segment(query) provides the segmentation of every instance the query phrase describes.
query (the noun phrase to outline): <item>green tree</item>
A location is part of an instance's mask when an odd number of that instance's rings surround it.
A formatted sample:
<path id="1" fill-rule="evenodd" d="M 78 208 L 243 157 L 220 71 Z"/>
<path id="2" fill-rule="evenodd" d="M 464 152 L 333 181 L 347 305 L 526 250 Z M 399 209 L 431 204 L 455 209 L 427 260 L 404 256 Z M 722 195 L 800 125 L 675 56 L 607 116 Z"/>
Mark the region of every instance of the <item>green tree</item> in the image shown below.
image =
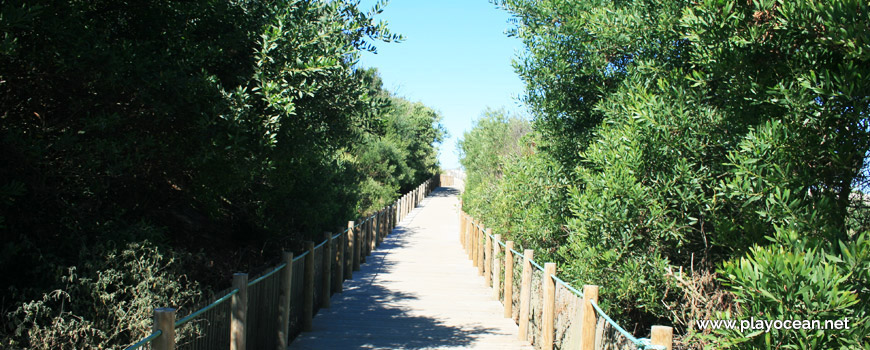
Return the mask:
<path id="1" fill-rule="evenodd" d="M 376 51 L 374 43 L 402 40 L 374 18 L 386 3 L 382 0 L 370 11 L 362 11 L 354 1 L 160 1 L 138 2 L 99 1 L 13 0 L 0 3 L 0 253 L 0 269 L 9 273 L 0 287 L 5 295 L 0 310 L 18 310 L 3 317 L 3 347 L 38 348 L 66 342 L 49 329 L 52 322 L 67 325 L 68 334 L 93 335 L 63 345 L 78 348 L 102 348 L 129 343 L 148 329 L 141 324 L 116 332 L 104 329 L 118 315 L 139 310 L 111 309 L 98 300 L 117 300 L 125 305 L 141 303 L 178 304 L 210 287 L 223 288 L 227 271 L 249 271 L 264 264 L 280 250 L 297 248 L 300 240 L 318 238 L 324 230 L 397 197 L 400 190 L 411 188 L 437 169 L 434 144 L 443 136 L 437 113 L 421 105 L 394 100 L 384 92 L 375 74 L 357 66 L 361 50 Z M 93 276 L 108 268 L 110 247 L 149 246 L 164 256 L 191 254 L 192 279 L 204 282 L 179 287 L 192 293 L 144 292 L 137 286 L 172 281 L 176 273 L 155 274 L 147 281 L 136 275 Z M 382 172 L 372 167 L 382 152 L 395 159 L 396 170 Z M 93 280 L 116 287 L 100 290 L 104 295 L 82 295 Z M 365 192 L 372 180 L 390 184 L 386 190 Z M 230 255 L 208 270 L 199 267 L 216 261 L 208 253 Z M 73 284 L 63 272 L 78 267 L 81 274 Z M 63 307 L 68 299 L 84 300 L 73 309 Z"/>
<path id="2" fill-rule="evenodd" d="M 812 1 L 583 1 L 579 2 L 508 0 L 495 2 L 515 15 L 517 26 L 512 33 L 524 41 L 528 51 L 516 62 L 517 73 L 527 82 L 526 100 L 542 138 L 536 149 L 559 161 L 565 170 L 545 176 L 554 182 L 569 179 L 570 196 L 561 204 L 571 209 L 568 217 L 552 217 L 551 223 L 567 222 L 568 235 L 558 254 L 562 269 L 579 282 L 605 285 L 602 299 L 611 301 L 610 312 L 645 327 L 671 316 L 663 302 L 676 303 L 664 270 L 670 266 L 723 272 L 721 280 L 736 297 L 740 316 L 792 317 L 773 303 L 748 305 L 750 285 L 770 291 L 773 300 L 790 300 L 793 292 L 774 288 L 775 279 L 754 280 L 734 267 L 765 269 L 769 275 L 787 276 L 791 270 L 787 254 L 774 254 L 776 245 L 807 257 L 795 283 L 817 293 L 822 286 L 810 283 L 821 276 L 839 281 L 835 287 L 858 299 L 831 306 L 808 296 L 802 312 L 815 315 L 829 306 L 862 321 L 866 316 L 866 265 L 858 262 L 855 273 L 843 267 L 820 274 L 816 269 L 825 265 L 824 254 L 846 261 L 866 249 L 847 228 L 854 184 L 860 177 L 870 143 L 867 121 L 870 100 L 868 34 L 866 30 L 867 3 L 859 1 L 816 2 Z M 794 334 L 780 333 L 762 336 L 756 334 L 730 344 L 747 348 L 799 346 Z M 868 342 L 862 327 L 841 337 L 814 336 L 816 346 L 845 347 Z M 543 241 L 553 240 L 549 233 L 530 233 Z"/>

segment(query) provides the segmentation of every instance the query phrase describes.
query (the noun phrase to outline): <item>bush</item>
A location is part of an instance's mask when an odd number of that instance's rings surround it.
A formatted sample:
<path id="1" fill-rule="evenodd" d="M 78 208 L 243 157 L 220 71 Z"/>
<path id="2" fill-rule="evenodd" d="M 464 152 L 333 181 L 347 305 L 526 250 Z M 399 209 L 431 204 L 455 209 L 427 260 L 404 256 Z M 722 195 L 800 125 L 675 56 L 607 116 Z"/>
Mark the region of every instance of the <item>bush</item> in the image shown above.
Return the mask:
<path id="1" fill-rule="evenodd" d="M 796 330 L 746 331 L 722 330 L 717 333 L 721 338 L 714 342 L 718 347 L 737 349 L 851 349 L 866 348 L 870 343 L 870 274 L 870 233 L 865 232 L 857 236 L 853 241 L 834 244 L 825 243 L 811 238 L 801 237 L 787 246 L 754 246 L 745 256 L 725 263 L 721 270 L 724 282 L 736 295 L 740 310 L 733 313 L 720 313 L 719 318 L 748 320 L 752 318 L 766 320 L 839 320 L 848 319 L 849 330 Z"/>
<path id="2" fill-rule="evenodd" d="M 15 329 L 11 337 L 5 340 L 3 346 L 10 349 L 104 349 L 132 343 L 150 334 L 153 308 L 161 306 L 173 306 L 185 314 L 185 307 L 196 304 L 203 296 L 198 284 L 188 280 L 178 269 L 184 256 L 177 256 L 172 250 L 158 247 L 148 241 L 131 243 L 118 247 L 107 245 L 96 246 L 82 251 L 82 267 L 70 267 L 62 274 L 63 288 L 46 293 L 39 299 L 25 303 L 7 315 Z"/>

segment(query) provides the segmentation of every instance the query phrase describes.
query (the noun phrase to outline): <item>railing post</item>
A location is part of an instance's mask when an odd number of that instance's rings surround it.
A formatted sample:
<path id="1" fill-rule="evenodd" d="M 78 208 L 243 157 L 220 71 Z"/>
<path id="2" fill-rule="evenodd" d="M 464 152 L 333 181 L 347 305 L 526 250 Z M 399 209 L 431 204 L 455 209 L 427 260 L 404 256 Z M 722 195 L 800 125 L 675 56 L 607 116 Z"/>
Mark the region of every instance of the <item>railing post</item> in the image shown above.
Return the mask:
<path id="1" fill-rule="evenodd" d="M 460 209 L 459 214 L 459 239 L 460 243 L 464 250 L 464 214 Z"/>
<path id="2" fill-rule="evenodd" d="M 175 308 L 157 308 L 153 310 L 153 322 L 152 331 L 155 332 L 159 330 L 162 332 L 160 336 L 154 339 L 151 344 L 151 349 L 156 350 L 176 350 L 176 334 L 175 330 L 176 312 Z"/>
<path id="3" fill-rule="evenodd" d="M 384 233 L 384 216 L 385 209 L 382 209 L 377 212 L 376 229 L 376 247 L 379 247 L 382 241 Z"/>
<path id="4" fill-rule="evenodd" d="M 668 350 L 672 350 L 673 342 L 673 328 L 666 326 L 659 326 L 657 325 L 652 327 L 651 332 L 651 345 L 664 346 Z"/>
<path id="5" fill-rule="evenodd" d="M 493 263 L 491 265 L 493 269 L 492 274 L 492 282 L 493 300 L 499 300 L 501 288 L 500 282 L 500 269 L 501 265 L 498 260 L 498 256 L 500 251 L 499 244 L 501 241 L 501 235 L 496 233 L 495 239 L 492 245 L 493 248 L 492 253 L 492 259 Z"/>
<path id="6" fill-rule="evenodd" d="M 344 270 L 344 275 L 345 279 L 352 279 L 352 273 L 354 269 L 355 263 L 356 258 L 354 253 L 355 251 L 354 243 L 355 239 L 354 226 L 355 226 L 354 221 L 349 221 L 347 225 L 348 226 L 347 235 L 347 250 L 344 252 L 347 259 L 347 264 Z"/>
<path id="7" fill-rule="evenodd" d="M 375 212 L 373 216 L 371 227 L 372 234 L 371 235 L 371 239 L 370 254 L 375 251 L 380 237 L 379 230 L 379 212 Z"/>
<path id="8" fill-rule="evenodd" d="M 305 243 L 308 254 L 305 257 L 304 282 L 303 305 L 303 331 L 308 331 L 312 330 L 313 324 L 314 302 L 315 284 L 314 276 L 315 272 L 314 242 L 310 241 L 306 241 Z"/>
<path id="9" fill-rule="evenodd" d="M 336 261 L 333 280 L 333 290 L 337 293 L 343 292 L 343 282 L 345 278 L 345 274 L 344 269 L 345 265 L 346 237 L 346 233 L 340 233 L 337 242 L 335 242 L 336 256 Z M 339 226 L 338 232 L 343 232 Z"/>
<path id="10" fill-rule="evenodd" d="M 231 297 L 231 319 L 230 350 L 246 350 L 246 330 L 247 308 L 248 299 L 247 292 L 248 275 L 245 273 L 235 273 L 233 276 L 232 285 L 233 289 L 238 289 L 237 293 Z"/>
<path id="11" fill-rule="evenodd" d="M 285 266 L 280 275 L 279 298 L 279 318 L 278 322 L 279 326 L 277 336 L 277 350 L 284 350 L 288 347 L 289 339 L 290 311 L 292 283 L 293 261 L 293 253 L 284 251 L 281 256 Z"/>
<path id="12" fill-rule="evenodd" d="M 554 347 L 555 329 L 554 331 L 555 315 L 555 281 L 553 278 L 556 273 L 556 263 L 545 263 L 544 268 L 544 272 L 542 286 L 543 295 L 542 318 L 543 323 L 542 332 L 542 350 L 552 350 Z"/>
<path id="13" fill-rule="evenodd" d="M 531 260 L 533 260 L 533 250 L 528 249 L 524 250 L 522 278 L 520 297 L 519 326 L 519 339 L 524 341 L 528 339 L 528 335 L 530 312 L 531 284 L 532 274 Z"/>
<path id="14" fill-rule="evenodd" d="M 478 236 L 476 237 L 477 243 L 477 250 L 478 272 L 480 276 L 485 276 L 485 259 L 484 255 L 485 249 L 485 234 L 486 234 L 484 230 L 478 229 Z"/>
<path id="15" fill-rule="evenodd" d="M 514 248 L 514 241 L 507 241 L 505 251 L 505 264 L 504 309 L 504 318 L 512 318 L 513 279 L 514 261 L 512 249 Z"/>
<path id="16" fill-rule="evenodd" d="M 360 258 L 360 265 L 366 262 L 367 253 L 368 247 L 368 226 L 370 221 L 366 218 L 361 218 L 362 223 L 360 227 L 360 238 L 359 242 Z M 355 269 L 359 271 L 359 268 Z"/>
<path id="17" fill-rule="evenodd" d="M 467 216 L 466 220 L 465 241 L 466 239 L 465 247 L 469 260 L 473 260 L 472 254 L 473 248 L 473 238 L 472 240 L 474 230 L 473 219 L 470 215 L 465 215 Z"/>
<path id="18" fill-rule="evenodd" d="M 354 233 L 353 254 L 353 271 L 359 271 L 361 263 L 364 258 L 362 255 L 363 238 L 364 234 L 364 230 L 363 229 L 365 224 L 364 222 L 353 228 Z"/>
<path id="19" fill-rule="evenodd" d="M 371 255 L 374 245 L 374 230 L 375 216 L 373 213 L 369 218 L 367 225 L 367 230 L 368 232 L 367 237 L 366 256 Z"/>
<path id="20" fill-rule="evenodd" d="M 581 350 L 595 350 L 595 331 L 597 323 L 597 314 L 592 305 L 591 302 L 598 303 L 599 286 L 593 285 L 584 285 L 583 290 L 583 294 L 582 305 L 579 311 L 581 312 L 580 347 Z"/>
<path id="21" fill-rule="evenodd" d="M 488 287 L 492 285 L 492 241 L 491 237 L 492 233 L 492 228 L 487 228 L 484 234 L 485 245 L 483 254 L 484 266 L 484 274 L 485 286 Z"/>
<path id="22" fill-rule="evenodd" d="M 481 230 L 477 228 L 477 222 L 473 220 L 471 222 L 471 250 L 468 251 L 468 255 L 470 255 L 472 264 L 476 268 L 478 263 L 477 258 L 477 248 L 480 244 L 480 235 L 476 232 Z"/>
<path id="23" fill-rule="evenodd" d="M 322 266 L 323 270 L 322 277 L 321 304 L 321 308 L 330 308 L 331 304 L 331 289 L 332 283 L 331 279 L 332 271 L 331 261 L 333 260 L 332 248 L 333 244 L 332 233 L 326 231 L 324 234 L 325 243 L 323 247 Z"/>

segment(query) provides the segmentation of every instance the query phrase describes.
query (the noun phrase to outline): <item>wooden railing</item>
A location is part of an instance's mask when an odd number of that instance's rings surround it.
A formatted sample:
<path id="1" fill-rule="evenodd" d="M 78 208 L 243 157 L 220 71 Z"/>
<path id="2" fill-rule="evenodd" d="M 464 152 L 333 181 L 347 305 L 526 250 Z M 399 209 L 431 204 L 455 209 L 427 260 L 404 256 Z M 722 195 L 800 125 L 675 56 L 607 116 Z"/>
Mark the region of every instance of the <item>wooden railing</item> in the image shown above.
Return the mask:
<path id="1" fill-rule="evenodd" d="M 374 251 L 398 223 L 402 221 L 431 191 L 440 186 L 440 176 L 435 176 L 399 198 L 393 203 L 358 221 L 349 221 L 346 229 L 336 235 L 326 232 L 322 243 L 305 242 L 306 250 L 297 256 L 290 252 L 283 252 L 283 263 L 249 282 L 247 273 L 237 273 L 232 276 L 232 287 L 219 297 L 176 322 L 176 310 L 172 308 L 154 308 L 152 333 L 126 349 L 174 350 L 178 348 L 199 349 L 229 348 L 233 350 L 258 349 L 285 349 L 290 340 L 301 332 L 311 330 L 313 317 L 320 308 L 329 308 L 331 295 L 342 291 L 343 281 L 352 278 L 353 271 L 358 271 L 365 258 Z"/>
<path id="2" fill-rule="evenodd" d="M 562 349 L 592 350 L 597 349 L 673 349 L 673 327 L 661 326 L 652 326 L 650 338 L 636 338 L 617 324 L 597 306 L 600 286 L 584 284 L 582 292 L 556 276 L 556 263 L 546 263 L 542 266 L 533 260 L 534 251 L 526 248 L 521 254 L 513 241 L 502 242 L 501 234 L 493 234 L 492 229 L 486 228 L 465 212 L 460 211 L 459 239 L 469 258 L 484 278 L 485 286 L 493 288 L 493 298 L 502 302 L 504 306 L 504 317 L 513 318 L 519 327 L 519 338 L 530 342 L 538 348 L 543 350 Z"/>

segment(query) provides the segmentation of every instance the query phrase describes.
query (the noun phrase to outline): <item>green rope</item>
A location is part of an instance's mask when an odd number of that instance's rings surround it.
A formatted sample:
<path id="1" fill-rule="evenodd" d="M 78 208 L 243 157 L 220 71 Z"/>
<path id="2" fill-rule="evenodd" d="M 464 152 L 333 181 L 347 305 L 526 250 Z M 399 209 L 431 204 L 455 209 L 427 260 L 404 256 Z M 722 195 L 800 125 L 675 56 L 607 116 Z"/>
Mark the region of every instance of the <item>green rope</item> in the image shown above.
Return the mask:
<path id="1" fill-rule="evenodd" d="M 314 249 L 316 249 L 320 248 L 325 245 L 328 241 L 329 240 L 324 240 L 324 241 L 314 247 Z"/>
<path id="2" fill-rule="evenodd" d="M 201 314 L 217 306 L 226 301 L 231 297 L 239 292 L 239 289 L 234 289 L 234 290 L 205 307 L 175 322 L 174 328 L 177 328 L 181 326 L 190 321 Z"/>
<path id="3" fill-rule="evenodd" d="M 601 317 L 605 319 L 613 327 L 624 336 L 636 345 L 640 349 L 654 349 L 663 350 L 667 348 L 659 345 L 650 345 L 650 339 L 646 338 L 636 338 L 620 326 L 613 320 L 599 307 L 595 301 L 590 300 L 590 302 L 593 307 Z"/>
<path id="4" fill-rule="evenodd" d="M 567 289 L 572 292 L 577 296 L 581 298 L 583 298 L 583 293 L 573 287 L 566 282 L 559 278 L 555 275 L 551 275 L 554 280 L 554 281 L 560 284 Z"/>
<path id="5" fill-rule="evenodd" d="M 530 263 L 541 271 L 544 271 L 544 268 L 532 259 L 529 260 Z M 516 255 L 522 257 L 525 255 L 513 249 L 509 249 Z"/>
<path id="6" fill-rule="evenodd" d="M 252 286 L 279 271 L 285 267 L 286 267 L 286 263 L 284 263 L 275 268 L 275 269 L 252 281 L 247 284 L 248 287 Z"/>
<path id="7" fill-rule="evenodd" d="M 137 349 L 148 343 L 152 341 L 161 335 L 162 335 L 162 330 L 158 330 L 153 333 L 145 338 L 134 344 L 126 348 L 125 350 L 130 350 Z"/>
<path id="8" fill-rule="evenodd" d="M 544 270 L 544 268 L 533 260 L 531 258 L 529 261 L 531 264 L 532 265 L 539 269 L 539 270 L 543 272 Z"/>
<path id="9" fill-rule="evenodd" d="M 294 257 L 294 259 L 292 261 L 294 262 L 302 258 L 308 254 L 309 252 L 310 251 L 305 251 L 305 252 L 301 254 L 298 256 Z"/>

